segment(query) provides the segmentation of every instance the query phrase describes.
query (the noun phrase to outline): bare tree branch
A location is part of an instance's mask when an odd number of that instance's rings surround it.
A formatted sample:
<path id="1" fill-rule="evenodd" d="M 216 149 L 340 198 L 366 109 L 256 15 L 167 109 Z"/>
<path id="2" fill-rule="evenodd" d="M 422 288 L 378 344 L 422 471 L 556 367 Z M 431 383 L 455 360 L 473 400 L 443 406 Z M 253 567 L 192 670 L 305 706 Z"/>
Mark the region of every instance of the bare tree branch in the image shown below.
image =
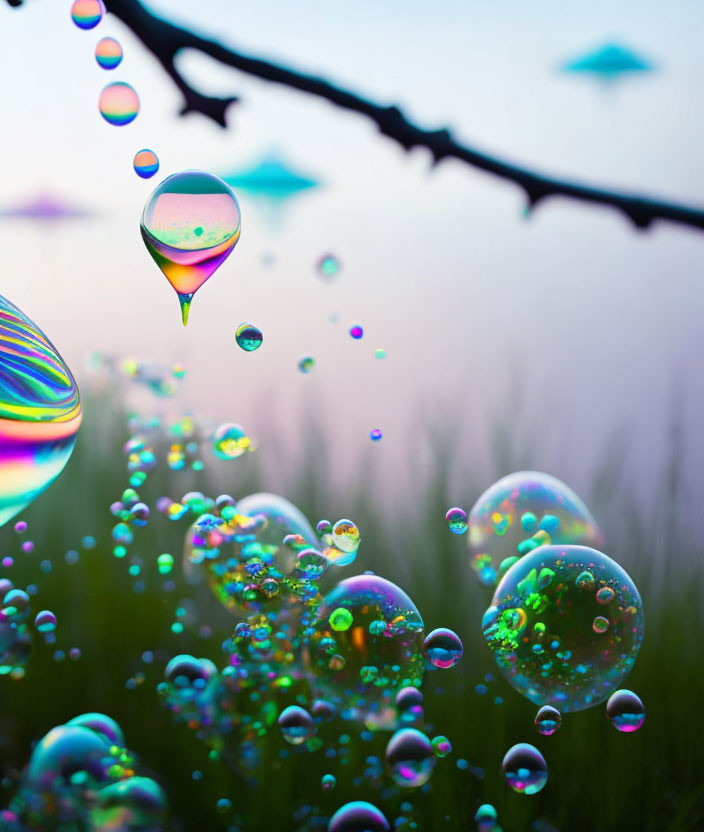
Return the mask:
<path id="1" fill-rule="evenodd" d="M 458 159 L 471 166 L 516 184 L 524 190 L 530 210 L 547 197 L 559 196 L 597 205 L 610 206 L 620 211 L 639 229 L 648 228 L 654 220 L 663 219 L 704 231 L 704 209 L 692 207 L 636 194 L 595 187 L 542 174 L 525 167 L 511 163 L 458 142 L 447 129 L 427 130 L 412 123 L 398 107 L 379 105 L 322 78 L 293 70 L 265 60 L 249 56 L 169 22 L 148 11 L 138 0 L 106 0 L 107 9 L 127 25 L 159 61 L 185 98 L 181 113 L 199 112 L 225 128 L 227 107 L 239 99 L 207 96 L 194 89 L 175 68 L 175 59 L 182 49 L 193 49 L 223 64 L 255 77 L 291 88 L 326 100 L 343 109 L 366 116 L 376 124 L 380 132 L 407 150 L 416 147 L 426 148 L 431 154 L 435 164 L 447 158 Z M 6 0 L 11 5 L 19 4 L 22 0 Z"/>

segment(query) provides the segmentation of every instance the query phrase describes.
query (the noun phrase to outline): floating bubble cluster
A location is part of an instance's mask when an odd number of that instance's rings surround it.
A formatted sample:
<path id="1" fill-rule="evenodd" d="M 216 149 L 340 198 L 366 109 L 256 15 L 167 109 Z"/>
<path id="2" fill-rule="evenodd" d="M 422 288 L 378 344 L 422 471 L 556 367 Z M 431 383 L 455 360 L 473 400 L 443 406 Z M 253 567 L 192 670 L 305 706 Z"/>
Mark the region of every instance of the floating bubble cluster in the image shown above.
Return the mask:
<path id="1" fill-rule="evenodd" d="M 144 208 L 140 228 L 144 242 L 150 254 L 176 292 L 181 305 L 183 324 L 187 323 L 190 306 L 194 294 L 212 275 L 231 253 L 239 239 L 241 228 L 240 208 L 234 194 L 227 184 L 212 174 L 191 170 L 170 176 L 161 183 L 150 196 Z"/>
<path id="2" fill-rule="evenodd" d="M 128 84 L 124 82 L 114 82 L 104 88 L 99 98 L 98 106 L 103 119 L 113 126 L 124 126 L 134 121 L 140 111 L 140 102 L 136 91 Z"/>
<path id="3" fill-rule="evenodd" d="M 123 51 L 121 46 L 118 41 L 111 37 L 107 37 L 100 40 L 97 45 L 95 51 L 96 60 L 100 67 L 107 70 L 115 69 L 121 62 L 123 58 Z"/>
<path id="4" fill-rule="evenodd" d="M 159 169 L 159 160 L 155 152 L 149 149 L 142 149 L 135 154 L 133 161 L 133 167 L 138 176 L 143 179 L 148 179 L 155 175 Z"/>
<path id="5" fill-rule="evenodd" d="M 29 763 L 22 776 L 18 790 L 7 811 L 0 813 L 3 831 L 12 832 L 28 832 L 39 829 L 76 830 L 118 830 L 122 832 L 160 832 L 164 827 L 168 807 L 165 794 L 156 781 L 136 774 L 137 760 L 134 754 L 126 749 L 121 729 L 114 720 L 102 714 L 93 713 L 82 715 L 65 724 L 52 729 L 34 748 Z"/>
<path id="6" fill-rule="evenodd" d="M 632 668 L 643 638 L 643 610 L 639 593 L 627 573 L 609 557 L 593 549 L 580 546 L 542 546 L 515 563 L 503 577 L 482 622 L 485 638 L 494 653 L 499 668 L 516 690 L 537 704 L 549 704 L 563 712 L 588 708 L 608 698 Z M 597 632 L 593 626 L 596 612 L 608 620 L 608 628 Z M 614 593 L 607 605 L 597 599 L 597 593 L 606 588 Z"/>
<path id="7" fill-rule="evenodd" d="M 0 475 L 0 525 L 5 523 L 35 499 L 59 474 L 71 455 L 81 421 L 81 410 L 78 390 L 72 374 L 53 345 L 39 328 L 15 306 L 0 295 Z"/>
<path id="8" fill-rule="evenodd" d="M 502 769 L 507 783 L 512 790 L 520 794 L 532 795 L 542 791 L 548 779 L 548 769 L 544 758 L 538 749 L 527 743 L 520 743 L 512 747 L 506 754 L 502 763 Z"/>
<path id="9" fill-rule="evenodd" d="M 575 544 L 595 547 L 601 545 L 601 535 L 589 510 L 572 490 L 556 478 L 537 472 L 518 472 L 503 478 L 492 486 L 479 498 L 470 512 L 468 544 L 472 566 L 481 583 L 492 587 L 516 560 L 540 546 L 550 544 Z"/>

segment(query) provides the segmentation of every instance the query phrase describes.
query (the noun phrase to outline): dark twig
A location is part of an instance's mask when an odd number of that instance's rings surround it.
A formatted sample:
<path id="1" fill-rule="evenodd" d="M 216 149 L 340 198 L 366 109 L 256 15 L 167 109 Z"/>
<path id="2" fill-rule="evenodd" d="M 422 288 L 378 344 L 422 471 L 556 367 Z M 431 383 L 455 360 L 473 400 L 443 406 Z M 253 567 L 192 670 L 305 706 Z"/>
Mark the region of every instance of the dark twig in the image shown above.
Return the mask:
<path id="1" fill-rule="evenodd" d="M 238 99 L 206 96 L 194 89 L 176 69 L 175 59 L 182 49 L 196 50 L 223 64 L 258 78 L 285 86 L 326 100 L 346 110 L 366 116 L 376 124 L 380 132 L 407 150 L 416 147 L 426 148 L 431 154 L 435 164 L 447 158 L 456 158 L 476 168 L 517 184 L 526 192 L 529 210 L 549 196 L 561 196 L 583 202 L 613 207 L 620 211 L 639 229 L 648 228 L 654 220 L 661 219 L 704 230 L 704 210 L 634 194 L 594 187 L 545 175 L 479 151 L 456 141 L 448 129 L 426 130 L 412 123 L 398 107 L 379 105 L 316 76 L 295 71 L 268 61 L 245 55 L 152 14 L 137 0 L 106 0 L 106 7 L 128 26 L 158 60 L 184 96 L 182 113 L 198 112 L 226 127 L 226 109 Z M 22 0 L 7 0 L 12 5 Z"/>

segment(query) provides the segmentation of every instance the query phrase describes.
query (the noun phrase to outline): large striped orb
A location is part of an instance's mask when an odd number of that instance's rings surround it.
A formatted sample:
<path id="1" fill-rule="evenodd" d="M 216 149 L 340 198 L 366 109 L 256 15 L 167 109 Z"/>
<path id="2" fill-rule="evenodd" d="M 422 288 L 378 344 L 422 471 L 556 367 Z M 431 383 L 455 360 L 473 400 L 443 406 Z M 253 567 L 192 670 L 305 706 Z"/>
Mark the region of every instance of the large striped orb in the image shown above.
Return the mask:
<path id="1" fill-rule="evenodd" d="M 39 328 L 12 303 L 0 295 L 0 527 L 34 500 L 60 473 L 71 455 L 81 421 L 81 411 L 78 388 L 72 374 L 54 346 Z"/>

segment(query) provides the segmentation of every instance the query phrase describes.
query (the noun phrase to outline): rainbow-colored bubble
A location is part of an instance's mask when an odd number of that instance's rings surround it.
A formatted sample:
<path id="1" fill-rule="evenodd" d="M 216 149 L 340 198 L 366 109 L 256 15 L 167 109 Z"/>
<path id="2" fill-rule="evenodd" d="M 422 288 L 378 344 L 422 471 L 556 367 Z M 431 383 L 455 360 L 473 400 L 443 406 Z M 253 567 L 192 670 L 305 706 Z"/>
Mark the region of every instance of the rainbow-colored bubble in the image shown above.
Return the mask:
<path id="1" fill-rule="evenodd" d="M 216 176 L 195 170 L 190 170 L 170 176 L 161 183 L 150 196 L 144 208 L 140 227 L 143 239 L 148 251 L 178 295 L 181 306 L 183 324 L 187 324 L 190 305 L 194 294 L 212 275 L 230 254 L 239 239 L 241 228 L 241 217 L 238 202 L 229 186 Z"/>
<path id="2" fill-rule="evenodd" d="M 123 58 L 123 51 L 121 46 L 118 41 L 111 37 L 107 37 L 100 40 L 96 47 L 95 54 L 96 60 L 100 67 L 107 70 L 115 69 L 121 62 Z"/>
<path id="3" fill-rule="evenodd" d="M 70 371 L 55 348 L 41 330 L 15 306 L 0 295 L 0 474 L 0 525 L 5 523 L 35 499 L 62 470 L 72 452 L 81 419 L 81 412 L 78 389 Z"/>
<path id="4" fill-rule="evenodd" d="M 140 102 L 137 93 L 129 84 L 122 82 L 116 82 L 104 87 L 99 99 L 99 110 L 104 119 L 113 126 L 124 126 L 134 121 L 140 111 Z"/>
<path id="5" fill-rule="evenodd" d="M 87 30 L 92 29 L 98 25 L 105 13 L 105 8 L 102 0 L 75 0 L 71 8 L 71 16 L 73 21 L 80 29 Z"/>
<path id="6" fill-rule="evenodd" d="M 159 169 L 159 160 L 155 152 L 149 149 L 142 149 L 136 153 L 133 162 L 133 166 L 135 171 L 140 178 L 147 179 L 155 175 Z"/>

